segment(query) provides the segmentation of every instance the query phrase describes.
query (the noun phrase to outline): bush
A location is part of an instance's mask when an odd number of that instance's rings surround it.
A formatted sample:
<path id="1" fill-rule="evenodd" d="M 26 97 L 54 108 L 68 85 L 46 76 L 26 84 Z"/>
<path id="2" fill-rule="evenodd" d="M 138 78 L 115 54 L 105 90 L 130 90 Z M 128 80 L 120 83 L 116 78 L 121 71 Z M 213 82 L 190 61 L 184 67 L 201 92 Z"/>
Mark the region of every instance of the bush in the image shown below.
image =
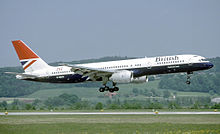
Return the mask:
<path id="1" fill-rule="evenodd" d="M 162 109 L 163 108 L 162 104 L 158 103 L 150 103 L 148 107 L 150 109 Z"/>
<path id="2" fill-rule="evenodd" d="M 215 105 L 210 108 L 214 109 L 220 109 L 220 103 L 216 104 L 218 103 L 214 104 Z"/>
<path id="3" fill-rule="evenodd" d="M 142 108 L 141 104 L 137 103 L 125 103 L 122 107 L 125 109 L 142 109 Z"/>
<path id="4" fill-rule="evenodd" d="M 32 105 L 30 104 L 26 104 L 25 107 L 26 110 L 30 110 L 33 109 Z"/>
<path id="5" fill-rule="evenodd" d="M 103 104 L 100 102 L 96 104 L 95 109 L 99 110 L 103 109 Z"/>
<path id="6" fill-rule="evenodd" d="M 168 108 L 171 109 L 180 109 L 181 107 L 177 104 L 175 103 L 177 102 L 171 102 L 168 104 Z"/>
<path id="7" fill-rule="evenodd" d="M 118 104 L 112 103 L 114 104 L 110 104 L 108 108 L 111 109 L 120 109 L 121 108 L 119 104 Z"/>

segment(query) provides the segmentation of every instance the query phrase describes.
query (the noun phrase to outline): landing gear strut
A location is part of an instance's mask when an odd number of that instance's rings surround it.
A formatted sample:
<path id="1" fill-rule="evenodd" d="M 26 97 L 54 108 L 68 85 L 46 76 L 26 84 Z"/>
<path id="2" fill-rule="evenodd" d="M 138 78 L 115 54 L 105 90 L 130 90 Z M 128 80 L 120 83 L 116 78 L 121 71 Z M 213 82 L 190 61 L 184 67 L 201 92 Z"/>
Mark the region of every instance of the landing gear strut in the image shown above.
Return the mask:
<path id="1" fill-rule="evenodd" d="M 108 88 L 110 87 L 106 86 L 107 82 L 103 84 L 104 86 L 99 88 L 100 93 L 101 92 L 108 91 L 110 92 L 119 91 L 119 89 L 120 88 L 116 87 L 116 83 L 113 82 L 113 88 Z"/>
<path id="2" fill-rule="evenodd" d="M 186 84 L 190 84 L 191 83 L 190 78 L 191 78 L 190 75 L 191 74 L 194 72 L 187 72 L 187 79 Z"/>
<path id="3" fill-rule="evenodd" d="M 113 84 L 113 88 L 111 88 L 110 87 L 109 92 L 119 91 L 119 89 L 120 88 L 116 87 L 116 83 L 112 82 Z"/>

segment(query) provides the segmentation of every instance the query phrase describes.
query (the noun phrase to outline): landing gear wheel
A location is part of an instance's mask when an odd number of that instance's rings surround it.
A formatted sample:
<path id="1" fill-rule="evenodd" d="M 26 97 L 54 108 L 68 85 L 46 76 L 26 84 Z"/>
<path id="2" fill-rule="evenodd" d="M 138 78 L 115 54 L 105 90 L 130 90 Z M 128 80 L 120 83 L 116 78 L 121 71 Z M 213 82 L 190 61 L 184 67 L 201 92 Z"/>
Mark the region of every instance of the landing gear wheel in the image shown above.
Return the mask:
<path id="1" fill-rule="evenodd" d="M 191 82 L 190 81 L 186 81 L 186 84 L 190 84 Z"/>
<path id="2" fill-rule="evenodd" d="M 115 91 L 114 88 L 110 88 L 109 91 L 109 92 L 113 93 Z"/>
<path id="3" fill-rule="evenodd" d="M 106 82 L 104 81 L 103 85 L 104 86 L 99 88 L 99 92 L 100 92 L 108 91 L 112 93 L 115 91 L 119 91 L 119 88 L 115 86 L 117 85 L 115 84 L 117 83 L 113 82 L 113 88 L 108 88 L 110 87 L 106 86 Z"/>
<path id="4" fill-rule="evenodd" d="M 187 72 L 187 79 L 186 84 L 190 85 L 188 84 L 192 83 L 190 81 L 191 76 L 190 78 L 190 74 L 194 73 L 192 72 Z"/>
<path id="5" fill-rule="evenodd" d="M 115 88 L 111 88 L 110 87 L 109 92 L 119 91 L 119 88 L 117 87 L 113 87 Z"/>
<path id="6" fill-rule="evenodd" d="M 105 87 L 100 87 L 99 90 L 100 92 L 109 91 L 111 89 L 107 86 L 103 86 Z"/>
<path id="7" fill-rule="evenodd" d="M 99 90 L 99 92 L 104 92 L 105 90 L 105 88 L 101 87 Z"/>
<path id="8" fill-rule="evenodd" d="M 118 87 L 114 87 L 114 91 L 119 91 L 119 88 Z"/>
<path id="9" fill-rule="evenodd" d="M 105 91 L 109 91 L 111 89 L 107 86 L 104 87 Z"/>

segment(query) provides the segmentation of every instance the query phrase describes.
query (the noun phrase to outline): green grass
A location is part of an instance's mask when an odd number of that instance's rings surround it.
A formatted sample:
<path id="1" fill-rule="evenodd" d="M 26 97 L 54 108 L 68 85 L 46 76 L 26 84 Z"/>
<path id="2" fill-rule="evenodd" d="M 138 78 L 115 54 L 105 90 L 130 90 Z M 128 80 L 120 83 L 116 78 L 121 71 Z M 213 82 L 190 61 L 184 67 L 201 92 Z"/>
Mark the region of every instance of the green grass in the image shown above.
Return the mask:
<path id="1" fill-rule="evenodd" d="M 101 96 L 105 96 L 103 95 L 107 93 L 100 93 L 98 90 L 99 87 L 88 88 L 84 87 L 75 87 L 73 86 L 72 88 L 68 88 L 52 89 L 48 89 L 40 90 L 34 93 L 24 97 L 27 98 L 35 98 L 46 99 L 49 97 L 51 97 L 58 96 L 64 93 L 72 94 L 76 94 L 78 96 L 83 99 L 95 101 L 102 100 L 102 99 L 96 97 Z M 118 85 L 120 88 L 119 92 L 116 92 L 121 95 L 120 99 L 123 99 L 122 95 L 123 96 L 126 94 L 131 94 L 133 89 L 133 88 L 142 89 L 153 89 L 161 91 L 160 92 L 165 91 L 162 89 L 157 89 L 159 83 L 158 79 L 157 81 L 151 81 L 147 83 L 135 84 L 122 84 Z M 209 94 L 208 93 L 194 92 L 181 92 L 170 90 L 170 92 L 177 92 L 177 95 L 180 96 L 209 96 Z M 146 98 L 146 97 L 139 95 L 140 96 L 132 97 L 128 97 L 131 99 L 140 99 L 142 100 Z"/>
<path id="2" fill-rule="evenodd" d="M 194 96 L 210 96 L 210 94 L 209 93 L 197 92 L 177 92 L 177 96 L 189 96 L 187 97 Z"/>
<path id="3" fill-rule="evenodd" d="M 11 126 L 6 125 L 0 126 L 0 130 L 5 134 L 124 134 L 144 134 L 142 133 L 149 134 L 159 133 L 166 134 L 180 134 L 184 133 L 191 134 L 191 133 L 196 134 L 218 134 L 220 133 L 219 126 L 220 125 L 212 125 L 204 124 L 200 125 L 196 124 L 183 124 L 185 125 L 179 124 L 163 124 L 159 123 L 143 124 L 129 123 L 119 124 L 117 123 L 113 124 L 89 123 L 82 124 L 76 123 L 70 123 L 68 124 L 63 123 L 59 124 L 42 124 L 20 125 L 9 125 Z"/>
<path id="4" fill-rule="evenodd" d="M 105 111 L 98 110 L 92 109 L 94 110 L 53 110 L 53 112 L 153 112 L 153 109 L 102 109 Z M 156 110 L 160 113 L 161 112 L 214 112 L 215 109 L 164 109 L 166 108 L 162 109 L 154 109 L 154 111 Z M 50 112 L 50 110 L 7 110 L 8 113 L 9 112 Z M 0 110 L 0 112 L 4 113 L 6 110 Z M 220 109 L 216 109 L 219 111 L 220 111 Z"/>
<path id="5" fill-rule="evenodd" d="M 54 89 L 48 89 L 40 90 L 29 95 L 25 96 L 25 98 L 38 98 L 45 99 L 49 97 L 59 96 L 61 94 L 66 93 L 71 94 L 75 94 L 81 98 L 84 99 L 95 100 L 93 99 L 97 100 L 97 96 L 103 95 L 107 93 L 101 93 L 98 91 L 99 87 L 88 88 L 84 87 L 75 87 L 73 86 L 72 88 L 68 88 Z M 150 89 L 158 87 L 157 86 L 159 81 L 154 81 L 152 82 L 145 83 L 139 84 L 123 84 L 117 85 L 120 87 L 120 91 L 117 93 L 121 95 L 127 94 L 132 92 L 133 88 L 141 89 L 150 88 Z"/>
<path id="6" fill-rule="evenodd" d="M 26 96 L 28 98 L 41 98 L 45 99 L 49 97 L 59 96 L 60 95 L 64 93 L 73 94 L 75 94 L 81 98 L 81 97 L 88 98 L 95 96 L 96 96 L 100 93 L 96 91 L 98 90 L 94 88 L 75 87 L 72 88 L 68 88 L 56 89 L 50 89 L 40 90 L 30 95 Z"/>
<path id="7" fill-rule="evenodd" d="M 106 134 L 110 134 L 127 133 L 125 134 L 144 133 L 148 134 L 157 133 L 189 133 L 202 134 L 211 133 L 215 134 L 220 133 L 220 115 L 61 115 L 50 115 L 48 116 L 0 116 L 0 133 L 7 134 L 54 134 L 84 134 L 88 133 L 95 134 L 93 133 Z"/>

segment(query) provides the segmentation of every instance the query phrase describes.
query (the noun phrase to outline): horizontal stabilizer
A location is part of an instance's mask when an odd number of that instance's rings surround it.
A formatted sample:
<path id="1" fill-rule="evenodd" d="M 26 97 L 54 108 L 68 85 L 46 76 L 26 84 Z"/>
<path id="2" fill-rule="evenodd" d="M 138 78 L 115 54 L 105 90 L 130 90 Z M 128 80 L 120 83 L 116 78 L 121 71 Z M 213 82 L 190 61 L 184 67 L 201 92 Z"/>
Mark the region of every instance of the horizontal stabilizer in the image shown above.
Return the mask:
<path id="1" fill-rule="evenodd" d="M 16 75 L 16 78 L 19 79 L 34 79 L 38 77 L 39 76 L 34 75 L 21 73 L 13 72 L 4 72 L 7 74 L 11 74 Z"/>

